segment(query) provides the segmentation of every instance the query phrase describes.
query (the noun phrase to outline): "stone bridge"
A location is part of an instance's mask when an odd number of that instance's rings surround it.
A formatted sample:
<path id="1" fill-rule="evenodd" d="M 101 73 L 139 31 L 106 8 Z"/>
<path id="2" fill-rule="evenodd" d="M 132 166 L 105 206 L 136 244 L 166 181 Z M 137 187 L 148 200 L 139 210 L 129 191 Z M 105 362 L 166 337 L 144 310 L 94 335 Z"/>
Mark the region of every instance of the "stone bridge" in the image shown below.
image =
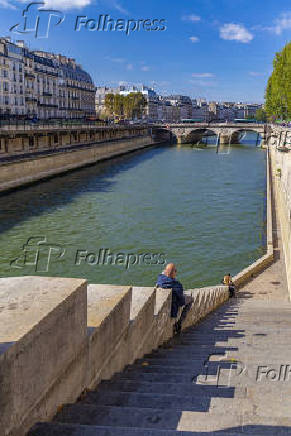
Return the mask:
<path id="1" fill-rule="evenodd" d="M 196 124 L 190 123 L 188 124 L 165 124 L 155 128 L 156 132 L 162 135 L 167 135 L 171 141 L 175 141 L 179 144 L 194 143 L 199 143 L 202 139 L 203 136 L 217 136 L 218 143 L 223 144 L 234 144 L 239 142 L 240 136 L 243 132 L 249 131 L 258 133 L 258 145 L 265 146 L 268 133 L 268 125 L 263 124 L 245 123 L 235 123 L 229 124 L 223 123 L 219 124 L 209 123 L 202 123 Z"/>

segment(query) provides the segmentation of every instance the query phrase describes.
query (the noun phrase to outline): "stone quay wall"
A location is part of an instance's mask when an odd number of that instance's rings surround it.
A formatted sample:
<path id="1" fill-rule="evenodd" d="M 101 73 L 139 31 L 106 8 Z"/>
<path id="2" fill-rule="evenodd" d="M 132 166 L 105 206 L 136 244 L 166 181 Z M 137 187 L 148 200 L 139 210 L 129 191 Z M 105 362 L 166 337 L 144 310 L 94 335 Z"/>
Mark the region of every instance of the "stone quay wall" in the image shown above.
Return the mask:
<path id="1" fill-rule="evenodd" d="M 269 149 L 271 149 L 272 173 L 274 190 L 275 192 L 277 211 L 281 229 L 281 236 L 284 253 L 286 268 L 288 285 L 289 295 L 291 298 L 291 152 L 283 152 L 274 146 Z"/>
<path id="2" fill-rule="evenodd" d="M 56 413 L 64 404 L 75 402 L 80 395 L 90 389 L 96 387 L 102 379 L 110 379 L 113 375 L 165 342 L 172 336 L 173 320 L 170 316 L 171 298 L 171 290 L 107 285 L 87 285 L 86 280 L 36 277 L 0 278 L 0 305 L 1 309 L 0 324 L 0 418 L 1 436 L 24 436 L 30 427 L 37 422 L 51 420 Z M 223 286 L 186 291 L 194 297 L 193 307 L 186 320 L 185 327 L 194 325 L 228 299 L 228 288 Z"/>
<path id="3" fill-rule="evenodd" d="M 128 127 L 123 129 L 109 128 L 76 133 L 73 134 L 66 131 L 57 133 L 55 131 L 43 133 L 41 137 L 39 131 L 35 132 L 37 140 L 32 136 L 33 132 L 25 133 L 20 138 L 18 134 L 9 134 L 9 138 L 4 140 L 9 142 L 8 152 L 4 152 L 0 153 L 0 192 L 4 192 L 47 178 L 88 165 L 92 165 L 100 161 L 108 159 L 153 145 L 159 142 L 152 134 L 151 129 L 145 128 L 132 128 Z M 34 148 L 28 149 L 27 142 L 31 136 L 36 144 Z M 57 142 L 52 144 L 49 138 L 54 138 Z M 16 142 L 19 143 L 19 148 L 16 147 Z"/>
<path id="4" fill-rule="evenodd" d="M 242 286 L 273 263 L 274 259 L 273 221 L 273 209 L 275 206 L 274 199 L 274 195 L 273 178 L 271 164 L 271 155 L 270 150 L 268 147 L 266 151 L 267 153 L 266 178 L 267 180 L 266 198 L 267 208 L 267 241 L 266 254 L 250 265 L 235 276 L 233 280 L 237 288 Z"/>

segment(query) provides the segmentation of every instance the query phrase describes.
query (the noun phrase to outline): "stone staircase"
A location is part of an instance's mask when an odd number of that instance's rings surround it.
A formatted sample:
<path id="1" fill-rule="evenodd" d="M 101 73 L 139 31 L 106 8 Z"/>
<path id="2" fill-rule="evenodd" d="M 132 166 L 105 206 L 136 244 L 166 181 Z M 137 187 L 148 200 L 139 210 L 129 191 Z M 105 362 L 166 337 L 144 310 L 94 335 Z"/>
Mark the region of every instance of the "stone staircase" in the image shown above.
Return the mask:
<path id="1" fill-rule="evenodd" d="M 180 338 L 173 339 L 169 343 L 131 365 L 108 381 L 103 381 L 96 390 L 87 392 L 74 404 L 65 405 L 50 423 L 39 423 L 29 432 L 29 436 L 144 436 L 237 435 L 241 434 L 264 435 L 280 435 L 291 434 L 291 306 L 278 281 L 270 282 L 268 272 L 265 286 L 268 291 L 256 291 L 256 286 L 261 286 L 264 273 L 243 288 L 237 297 L 218 309 L 198 325 L 185 331 Z"/>

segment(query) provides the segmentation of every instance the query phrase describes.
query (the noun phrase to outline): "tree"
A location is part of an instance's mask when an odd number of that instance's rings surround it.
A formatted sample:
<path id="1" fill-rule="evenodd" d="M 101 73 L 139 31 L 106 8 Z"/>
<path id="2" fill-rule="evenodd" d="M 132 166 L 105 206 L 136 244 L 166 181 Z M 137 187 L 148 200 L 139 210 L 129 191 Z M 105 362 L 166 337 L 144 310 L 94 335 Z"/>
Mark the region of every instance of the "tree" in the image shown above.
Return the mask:
<path id="1" fill-rule="evenodd" d="M 267 115 L 264 109 L 261 108 L 256 111 L 255 119 L 258 121 L 266 122 L 267 120 Z"/>
<path id="2" fill-rule="evenodd" d="M 105 104 L 106 112 L 107 112 L 109 117 L 113 117 L 114 115 L 114 103 L 115 95 L 113 94 L 106 94 L 105 97 Z"/>
<path id="3" fill-rule="evenodd" d="M 291 42 L 284 47 L 282 51 L 276 54 L 273 63 L 273 71 L 268 81 L 265 96 L 266 103 L 265 105 L 268 118 L 274 117 L 287 120 L 287 119 L 291 118 Z"/>
<path id="4" fill-rule="evenodd" d="M 106 111 L 109 116 L 113 118 L 123 118 L 132 119 L 141 118 L 144 111 L 144 109 L 147 104 L 146 100 L 142 93 L 139 92 L 135 93 L 130 93 L 126 96 L 118 94 L 107 94 L 105 97 L 105 103 Z"/>
<path id="5" fill-rule="evenodd" d="M 136 93 L 130 93 L 129 96 L 132 100 L 132 118 L 136 118 L 137 119 L 142 118 L 144 111 L 145 106 L 146 108 L 147 102 L 145 98 L 142 93 L 138 92 Z"/>

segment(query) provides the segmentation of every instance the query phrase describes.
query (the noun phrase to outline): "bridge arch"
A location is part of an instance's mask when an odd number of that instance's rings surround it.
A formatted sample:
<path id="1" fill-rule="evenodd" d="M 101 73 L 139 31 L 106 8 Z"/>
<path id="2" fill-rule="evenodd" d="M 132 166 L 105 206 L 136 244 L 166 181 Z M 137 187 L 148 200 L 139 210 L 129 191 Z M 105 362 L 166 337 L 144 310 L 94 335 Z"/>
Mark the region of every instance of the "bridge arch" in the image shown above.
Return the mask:
<path id="1" fill-rule="evenodd" d="M 262 142 L 264 137 L 262 131 L 258 129 L 249 127 L 244 128 L 240 127 L 242 128 L 232 130 L 230 136 L 230 142 L 231 144 L 238 143 L 243 143 L 240 141 L 243 141 L 244 137 L 247 133 L 252 133 L 256 134 L 256 146 L 260 146 Z"/>
<path id="2" fill-rule="evenodd" d="M 217 130 L 209 127 L 210 128 L 206 127 L 200 128 L 202 127 L 197 127 L 186 133 L 185 137 L 185 141 L 189 143 L 196 144 L 202 143 L 207 144 L 208 140 L 207 138 L 217 136 L 218 134 Z M 206 138 L 206 141 L 202 141 L 205 140 Z"/>

